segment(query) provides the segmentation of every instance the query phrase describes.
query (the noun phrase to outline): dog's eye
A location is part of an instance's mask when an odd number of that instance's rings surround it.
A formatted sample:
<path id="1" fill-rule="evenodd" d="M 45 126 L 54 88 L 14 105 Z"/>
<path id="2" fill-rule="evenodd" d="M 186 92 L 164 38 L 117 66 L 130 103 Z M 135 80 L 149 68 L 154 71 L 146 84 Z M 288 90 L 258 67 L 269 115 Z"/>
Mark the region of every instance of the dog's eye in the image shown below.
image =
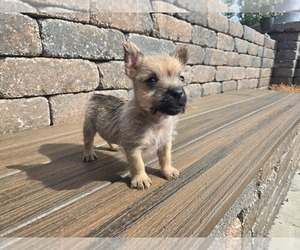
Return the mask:
<path id="1" fill-rule="evenodd" d="M 150 84 L 148 85 L 153 85 L 158 82 L 159 79 L 155 76 L 153 76 L 149 78 L 146 80 L 146 83 Z"/>
<path id="2" fill-rule="evenodd" d="M 179 79 L 181 82 L 185 82 L 185 77 L 181 75 L 180 74 Z"/>

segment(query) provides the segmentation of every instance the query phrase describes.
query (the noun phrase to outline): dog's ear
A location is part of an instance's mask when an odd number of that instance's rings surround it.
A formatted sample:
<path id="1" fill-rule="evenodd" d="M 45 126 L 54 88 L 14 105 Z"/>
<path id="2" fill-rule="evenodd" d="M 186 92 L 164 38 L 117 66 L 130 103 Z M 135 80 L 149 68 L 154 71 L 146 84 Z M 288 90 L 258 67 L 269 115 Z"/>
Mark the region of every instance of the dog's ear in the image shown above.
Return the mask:
<path id="1" fill-rule="evenodd" d="M 170 55 L 172 56 L 179 60 L 182 63 L 180 64 L 186 65 L 188 61 L 189 57 L 189 54 L 188 45 L 181 45 L 176 48 L 176 50 Z"/>
<path id="2" fill-rule="evenodd" d="M 127 42 L 123 44 L 125 55 L 125 72 L 130 78 L 134 77 L 135 74 L 140 64 L 144 57 L 143 53 L 141 51 L 134 43 L 130 42 Z"/>

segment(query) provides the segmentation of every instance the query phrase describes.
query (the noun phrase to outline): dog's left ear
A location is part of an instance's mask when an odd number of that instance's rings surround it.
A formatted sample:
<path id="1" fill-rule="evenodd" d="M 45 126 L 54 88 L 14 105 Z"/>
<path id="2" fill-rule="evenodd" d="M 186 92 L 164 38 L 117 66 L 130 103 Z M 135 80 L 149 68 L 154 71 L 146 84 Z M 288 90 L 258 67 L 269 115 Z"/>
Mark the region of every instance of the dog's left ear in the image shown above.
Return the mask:
<path id="1" fill-rule="evenodd" d="M 189 54 L 188 45 L 181 45 L 176 48 L 176 50 L 170 55 L 172 56 L 179 60 L 182 63 L 180 64 L 186 65 L 188 61 L 189 57 Z"/>

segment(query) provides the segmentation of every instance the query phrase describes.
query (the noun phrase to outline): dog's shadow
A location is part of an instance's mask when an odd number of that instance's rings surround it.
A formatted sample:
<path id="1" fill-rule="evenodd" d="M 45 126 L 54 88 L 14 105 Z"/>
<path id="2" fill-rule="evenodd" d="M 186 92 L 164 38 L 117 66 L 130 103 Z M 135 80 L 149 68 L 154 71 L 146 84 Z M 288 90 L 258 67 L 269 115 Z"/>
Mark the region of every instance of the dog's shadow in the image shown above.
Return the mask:
<path id="1" fill-rule="evenodd" d="M 17 169 L 25 173 L 29 179 L 39 181 L 45 186 L 54 190 L 69 190 L 78 189 L 84 186 L 88 186 L 91 182 L 101 182 L 104 184 L 116 182 L 124 182 L 129 188 L 130 184 L 129 170 L 128 165 L 122 153 L 118 152 L 114 152 L 103 146 L 96 148 L 98 159 L 93 162 L 82 162 L 82 152 L 83 146 L 76 144 L 46 144 L 41 146 L 38 151 L 42 155 L 46 156 L 50 161 L 46 163 L 27 165 L 13 165 L 6 167 L 10 169 Z M 158 170 L 147 166 L 147 172 L 160 177 Z"/>
<path id="2" fill-rule="evenodd" d="M 129 177 L 121 178 L 127 175 L 128 166 L 125 160 L 123 160 L 119 153 L 109 151 L 108 148 L 102 147 L 96 149 L 98 157 L 97 161 L 84 163 L 81 159 L 83 146 L 75 144 L 45 144 L 40 147 L 38 151 L 41 154 L 45 156 L 49 159 L 48 163 L 25 165 L 16 165 L 8 166 L 9 169 L 17 169 L 25 173 L 29 179 L 38 181 L 43 183 L 43 185 L 55 190 L 71 190 L 80 188 L 93 182 L 104 182 L 102 183 L 121 181 L 129 185 Z"/>

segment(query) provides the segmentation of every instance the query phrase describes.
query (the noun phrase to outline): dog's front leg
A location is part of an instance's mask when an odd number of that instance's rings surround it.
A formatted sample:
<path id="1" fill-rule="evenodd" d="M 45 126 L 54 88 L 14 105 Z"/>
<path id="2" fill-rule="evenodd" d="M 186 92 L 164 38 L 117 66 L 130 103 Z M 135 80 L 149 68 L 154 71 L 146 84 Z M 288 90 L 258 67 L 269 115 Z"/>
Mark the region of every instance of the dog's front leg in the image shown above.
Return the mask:
<path id="1" fill-rule="evenodd" d="M 166 177 L 167 180 L 177 179 L 179 176 L 179 172 L 176 168 L 172 167 L 171 156 L 171 150 L 172 144 L 171 142 L 167 142 L 161 149 L 157 151 L 158 156 L 159 160 L 159 163 L 161 167 L 161 172 L 164 177 Z"/>
<path id="2" fill-rule="evenodd" d="M 130 170 L 131 176 L 131 188 L 144 189 L 148 189 L 152 183 L 151 180 L 146 173 L 144 163 L 142 158 L 142 154 L 141 150 L 133 150 L 129 151 L 125 151 L 128 163 L 129 163 Z"/>

